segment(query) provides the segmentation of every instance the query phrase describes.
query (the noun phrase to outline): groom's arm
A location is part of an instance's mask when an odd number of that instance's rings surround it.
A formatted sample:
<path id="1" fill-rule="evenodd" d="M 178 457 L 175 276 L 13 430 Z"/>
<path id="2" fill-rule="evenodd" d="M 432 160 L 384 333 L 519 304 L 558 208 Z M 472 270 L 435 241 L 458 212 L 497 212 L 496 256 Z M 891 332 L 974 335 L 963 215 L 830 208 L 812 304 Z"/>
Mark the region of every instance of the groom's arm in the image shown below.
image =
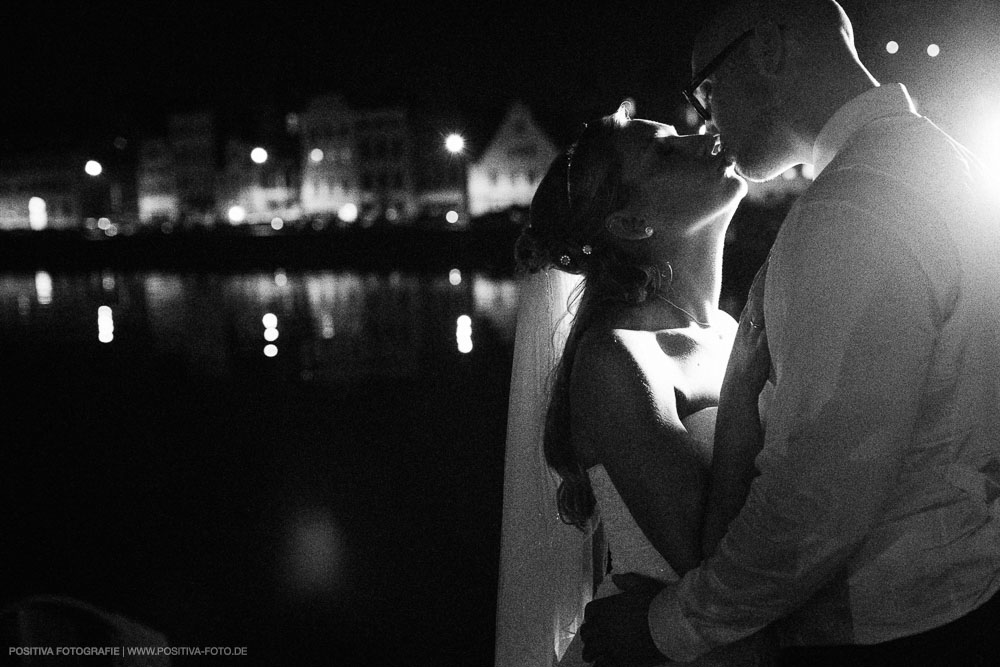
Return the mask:
<path id="1" fill-rule="evenodd" d="M 763 445 L 763 433 L 758 405 L 761 392 L 770 375 L 771 367 L 764 324 L 763 300 L 767 266 L 766 261 L 756 275 L 741 317 L 721 388 L 715 431 L 708 499 L 703 525 L 702 552 L 705 557 L 714 553 L 730 522 L 737 516 L 748 496 L 750 484 L 758 472 L 754 462 Z"/>

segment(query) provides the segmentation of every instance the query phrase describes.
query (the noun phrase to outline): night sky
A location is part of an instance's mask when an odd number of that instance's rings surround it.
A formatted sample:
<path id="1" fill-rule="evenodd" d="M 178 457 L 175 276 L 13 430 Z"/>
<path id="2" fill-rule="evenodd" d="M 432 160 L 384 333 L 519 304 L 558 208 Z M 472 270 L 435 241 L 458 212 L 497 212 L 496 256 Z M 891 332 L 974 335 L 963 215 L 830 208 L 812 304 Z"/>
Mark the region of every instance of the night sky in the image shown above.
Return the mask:
<path id="1" fill-rule="evenodd" d="M 249 135 L 261 114 L 303 110 L 312 95 L 339 91 L 352 106 L 398 105 L 449 113 L 463 119 L 473 145 L 485 143 L 511 99 L 525 100 L 555 140 L 562 142 L 578 122 L 612 111 L 622 97 L 636 98 L 640 116 L 669 121 L 675 118 L 680 101 L 677 91 L 689 76 L 688 56 L 695 30 L 719 1 L 676 0 L 639 3 L 485 3 L 328 2 L 312 4 L 263 1 L 242 3 L 180 0 L 155 6 L 150 3 L 6 3 L 1 10 L 7 57 L 0 73 L 6 120 L 0 127 L 0 154 L 46 146 L 79 146 L 162 133 L 168 112 L 213 109 L 223 133 Z M 861 53 L 881 81 L 901 80 L 949 125 L 964 122 L 948 98 L 954 95 L 964 110 L 973 91 L 985 88 L 997 99 L 1000 93 L 996 72 L 1000 2 L 992 0 L 870 2 L 846 0 L 842 3 L 852 16 Z M 941 42 L 943 55 L 932 62 L 922 53 L 904 49 L 894 58 L 886 57 L 884 41 L 900 33 L 922 43 Z"/>

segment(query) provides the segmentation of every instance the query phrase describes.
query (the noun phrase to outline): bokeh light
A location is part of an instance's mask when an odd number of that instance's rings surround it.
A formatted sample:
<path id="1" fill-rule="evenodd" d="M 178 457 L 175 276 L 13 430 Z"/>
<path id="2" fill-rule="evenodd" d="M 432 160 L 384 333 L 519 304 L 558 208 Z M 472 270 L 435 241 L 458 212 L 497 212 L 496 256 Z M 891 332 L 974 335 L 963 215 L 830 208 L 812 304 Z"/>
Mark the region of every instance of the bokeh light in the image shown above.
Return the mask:
<path id="1" fill-rule="evenodd" d="M 47 206 L 45 200 L 39 197 L 31 197 L 28 202 L 29 218 L 29 225 L 32 230 L 41 230 L 46 228 L 48 223 L 47 210 Z"/>
<path id="2" fill-rule="evenodd" d="M 234 224 L 238 224 L 244 222 L 246 219 L 246 210 L 243 206 L 235 205 L 228 209 L 227 215 L 230 222 Z"/>
<path id="3" fill-rule="evenodd" d="M 351 223 L 357 220 L 359 213 L 357 206 L 352 203 L 347 203 L 340 207 L 338 211 L 338 218 L 344 222 Z"/>

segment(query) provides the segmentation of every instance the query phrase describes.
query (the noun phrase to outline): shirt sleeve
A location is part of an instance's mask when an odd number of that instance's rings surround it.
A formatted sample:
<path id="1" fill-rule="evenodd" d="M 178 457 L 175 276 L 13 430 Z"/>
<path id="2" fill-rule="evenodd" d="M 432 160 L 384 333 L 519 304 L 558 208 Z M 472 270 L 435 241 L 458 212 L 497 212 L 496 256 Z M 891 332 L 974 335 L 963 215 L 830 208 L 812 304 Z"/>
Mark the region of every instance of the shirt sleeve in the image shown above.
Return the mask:
<path id="1" fill-rule="evenodd" d="M 662 593 L 650 607 L 650 632 L 661 651 L 674 660 L 691 660 L 714 647 L 745 637 L 795 609 L 835 578 L 878 520 L 898 478 L 904 451 L 914 429 L 937 330 L 933 291 L 914 251 L 892 224 L 844 203 L 820 202 L 801 207 L 772 255 L 765 295 L 765 318 L 777 380 L 763 449 L 757 460 L 759 472 L 744 507 L 732 524 L 714 556 Z"/>

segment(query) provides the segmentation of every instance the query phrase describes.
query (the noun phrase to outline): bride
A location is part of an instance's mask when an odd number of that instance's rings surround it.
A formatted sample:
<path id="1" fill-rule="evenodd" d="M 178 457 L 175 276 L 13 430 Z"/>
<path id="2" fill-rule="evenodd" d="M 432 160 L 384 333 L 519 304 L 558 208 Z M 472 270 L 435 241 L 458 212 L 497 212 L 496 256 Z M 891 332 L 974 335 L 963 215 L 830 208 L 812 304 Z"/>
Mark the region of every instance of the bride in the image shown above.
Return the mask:
<path id="1" fill-rule="evenodd" d="M 747 188 L 711 135 L 679 136 L 671 126 L 630 118 L 631 102 L 624 102 L 617 113 L 587 125 L 575 144 L 553 162 L 532 200 L 529 223 L 516 244 L 517 263 L 528 271 L 518 317 L 507 445 L 495 664 L 499 667 L 582 664 L 579 641 L 573 640 L 587 600 L 619 592 L 610 574 L 631 573 L 670 582 L 698 564 L 711 549 L 742 502 L 759 429 L 756 398 L 766 379 L 767 360 L 759 316 L 740 325 L 718 307 L 725 232 Z M 740 433 L 744 442 L 726 450 L 725 471 L 712 466 L 713 433 L 720 389 L 736 339 L 739 345 L 728 370 L 754 386 L 737 394 L 754 397 L 728 413 L 741 415 L 725 431 Z M 758 650 L 746 644 L 703 658 L 703 665 L 757 665 L 764 659 Z M 724 480 L 730 488 L 709 492 L 711 479 Z"/>

